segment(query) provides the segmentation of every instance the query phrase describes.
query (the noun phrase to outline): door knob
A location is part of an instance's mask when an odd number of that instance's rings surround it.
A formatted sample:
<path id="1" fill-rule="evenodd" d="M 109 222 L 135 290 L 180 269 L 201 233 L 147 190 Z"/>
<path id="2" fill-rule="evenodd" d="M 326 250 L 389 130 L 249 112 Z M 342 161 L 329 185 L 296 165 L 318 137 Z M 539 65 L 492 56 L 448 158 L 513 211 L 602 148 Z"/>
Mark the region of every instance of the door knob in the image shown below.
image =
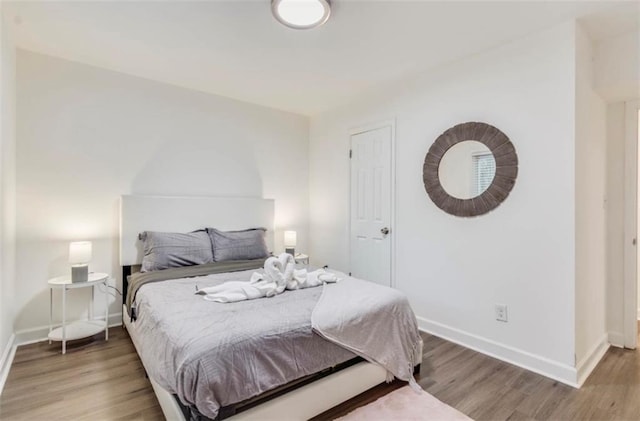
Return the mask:
<path id="1" fill-rule="evenodd" d="M 390 231 L 388 227 L 385 227 L 380 230 L 380 232 L 384 235 L 388 235 Z"/>

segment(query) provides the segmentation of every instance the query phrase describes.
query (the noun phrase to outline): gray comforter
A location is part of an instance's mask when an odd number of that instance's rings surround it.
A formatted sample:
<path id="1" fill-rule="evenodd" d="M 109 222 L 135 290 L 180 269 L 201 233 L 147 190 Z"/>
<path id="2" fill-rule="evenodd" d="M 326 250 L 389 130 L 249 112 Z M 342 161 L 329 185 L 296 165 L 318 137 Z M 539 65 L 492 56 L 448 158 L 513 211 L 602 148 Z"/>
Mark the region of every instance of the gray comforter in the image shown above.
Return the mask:
<path id="1" fill-rule="evenodd" d="M 286 292 L 275 297 L 228 304 L 206 301 L 199 295 L 195 295 L 196 285 L 200 288 L 219 284 L 226 281 L 248 280 L 254 271 L 250 270 L 160 282 L 146 283 L 139 288 L 135 300 L 137 319 L 133 325 L 139 340 L 139 350 L 150 376 L 168 391 L 177 395 L 185 405 L 194 406 L 206 417 L 215 418 L 220 407 L 237 403 L 307 375 L 321 371 L 355 357 L 353 353 L 320 337 L 311 330 L 311 314 L 322 292 L 322 288 L 312 288 Z"/>
<path id="2" fill-rule="evenodd" d="M 185 405 L 196 407 L 200 413 L 214 419 L 220 407 L 237 403 L 307 375 L 315 373 L 349 360 L 357 354 L 371 361 L 382 365 L 392 374 L 404 380 L 410 380 L 420 338 L 415 317 L 404 295 L 400 292 L 339 274 L 345 278 L 337 284 L 285 292 L 274 297 L 225 304 L 207 301 L 195 293 L 196 289 L 216 285 L 228 281 L 248 281 L 254 270 L 148 283 L 139 287 L 135 301 L 138 317 L 134 325 L 140 345 L 140 352 L 150 376 L 167 390 L 177 395 Z"/>

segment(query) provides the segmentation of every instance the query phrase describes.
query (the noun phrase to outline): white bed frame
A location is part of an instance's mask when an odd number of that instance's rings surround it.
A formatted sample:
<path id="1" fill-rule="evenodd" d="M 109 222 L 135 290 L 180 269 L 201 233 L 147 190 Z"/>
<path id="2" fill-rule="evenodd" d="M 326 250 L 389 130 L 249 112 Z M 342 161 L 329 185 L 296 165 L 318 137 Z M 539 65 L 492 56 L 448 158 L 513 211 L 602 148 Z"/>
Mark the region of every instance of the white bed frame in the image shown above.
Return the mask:
<path id="1" fill-rule="evenodd" d="M 206 227 L 213 227 L 224 230 L 244 229 L 252 227 L 264 227 L 268 229 L 267 244 L 273 250 L 274 200 L 255 198 L 186 197 L 122 196 L 120 211 L 120 266 L 140 265 L 142 258 L 142 251 L 138 233 L 145 231 L 187 232 Z M 306 420 L 327 410 L 385 381 L 387 371 L 376 365 L 366 362 L 361 362 L 228 418 L 235 421 L 244 420 L 272 420 L 277 419 Z M 185 420 L 181 410 L 171 393 L 164 389 L 150 376 L 149 378 L 164 414 L 167 420 Z M 126 315 L 128 310 L 123 305 L 123 321 L 139 356 L 137 332 L 135 326 Z M 141 358 L 142 362 L 146 369 L 146 362 Z M 422 348 L 418 354 L 421 358 Z"/>

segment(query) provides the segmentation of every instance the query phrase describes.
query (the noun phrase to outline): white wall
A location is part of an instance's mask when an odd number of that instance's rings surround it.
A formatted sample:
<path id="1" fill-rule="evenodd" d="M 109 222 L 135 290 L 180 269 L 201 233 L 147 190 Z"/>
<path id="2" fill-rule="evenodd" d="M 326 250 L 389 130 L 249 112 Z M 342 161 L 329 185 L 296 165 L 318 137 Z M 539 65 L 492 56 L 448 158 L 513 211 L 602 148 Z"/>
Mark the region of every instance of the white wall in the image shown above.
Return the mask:
<path id="1" fill-rule="evenodd" d="M 578 365 L 584 364 L 601 343 L 608 341 L 606 326 L 606 263 L 605 233 L 606 135 L 606 105 L 594 89 L 593 55 L 592 42 L 579 25 L 576 31 L 576 158 L 576 222 L 576 321 L 576 357 Z"/>
<path id="2" fill-rule="evenodd" d="M 94 248 L 90 270 L 120 274 L 118 258 L 118 201 L 121 194 L 178 195 L 255 196 L 276 199 L 276 249 L 282 249 L 282 229 L 298 230 L 299 250 L 308 251 L 308 119 L 304 117 L 50 57 L 18 49 L 17 194 L 17 279 L 15 302 L 18 309 L 16 330 L 38 328 L 48 323 L 48 299 L 47 278 L 68 273 L 67 253 L 69 240 L 92 239 Z M 72 317 L 80 317 L 86 309 L 84 291 L 74 291 Z M 110 309 L 115 313 L 120 312 L 119 297 Z"/>
<path id="3" fill-rule="evenodd" d="M 600 40 L 594 44 L 594 56 L 595 86 L 600 95 L 609 102 L 615 102 L 633 99 L 637 99 L 640 95 L 640 32 L 636 30 Z"/>
<path id="4" fill-rule="evenodd" d="M 570 382 L 574 374 L 575 290 L 575 114 L 575 24 L 569 23 L 426 73 L 413 80 L 406 80 L 376 91 L 354 103 L 312 118 L 310 146 L 310 230 L 313 241 L 311 253 L 318 263 L 348 271 L 348 198 L 349 193 L 348 128 L 391 118 L 396 118 L 396 194 L 397 218 L 393 232 L 396 237 L 396 285 L 408 295 L 422 327 L 470 346 Z M 429 200 L 422 183 L 422 164 L 427 150 L 438 135 L 451 126 L 465 121 L 482 121 L 497 126 L 511 138 L 519 157 L 519 175 L 512 193 L 500 207 L 487 215 L 469 219 L 453 217 L 441 211 Z M 494 319 L 494 303 L 508 304 L 509 323 L 500 323 Z"/>
<path id="5" fill-rule="evenodd" d="M 15 188 L 15 149 L 16 145 L 15 136 L 15 47 L 8 27 L 9 23 L 0 9 L 1 18 L 0 25 L 0 78 L 0 173 L 1 178 L 0 189 L 1 193 L 0 208 L 0 342 L 0 356 L 4 352 L 13 332 L 14 316 L 15 244 L 16 193 Z M 2 368 L 2 361 L 0 361 L 0 371 Z"/>

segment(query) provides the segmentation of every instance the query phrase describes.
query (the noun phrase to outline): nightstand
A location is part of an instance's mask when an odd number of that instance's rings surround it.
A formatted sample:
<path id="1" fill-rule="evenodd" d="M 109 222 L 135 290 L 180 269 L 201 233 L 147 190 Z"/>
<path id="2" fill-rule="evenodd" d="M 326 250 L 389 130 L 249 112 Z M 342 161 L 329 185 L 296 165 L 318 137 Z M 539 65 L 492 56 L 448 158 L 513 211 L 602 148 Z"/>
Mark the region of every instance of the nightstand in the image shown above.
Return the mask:
<path id="1" fill-rule="evenodd" d="M 107 273 L 89 273 L 87 281 L 71 283 L 71 276 L 63 276 L 50 279 L 48 283 L 50 290 L 50 297 L 49 332 L 48 336 L 49 342 L 54 341 L 62 341 L 62 354 L 66 354 L 66 342 L 70 340 L 74 340 L 92 336 L 103 331 L 105 332 L 105 340 L 108 340 L 109 301 L 108 284 L 110 277 Z M 89 320 L 76 321 L 67 324 L 66 315 L 66 290 L 91 287 L 91 297 L 89 301 Z M 105 321 L 93 320 L 93 296 L 94 288 L 100 284 L 104 285 L 105 289 L 104 293 L 105 297 Z M 62 326 L 53 329 L 53 289 L 62 289 Z"/>
<path id="2" fill-rule="evenodd" d="M 305 254 L 299 253 L 297 253 L 294 257 L 296 263 L 299 264 L 309 265 L 309 256 Z"/>

